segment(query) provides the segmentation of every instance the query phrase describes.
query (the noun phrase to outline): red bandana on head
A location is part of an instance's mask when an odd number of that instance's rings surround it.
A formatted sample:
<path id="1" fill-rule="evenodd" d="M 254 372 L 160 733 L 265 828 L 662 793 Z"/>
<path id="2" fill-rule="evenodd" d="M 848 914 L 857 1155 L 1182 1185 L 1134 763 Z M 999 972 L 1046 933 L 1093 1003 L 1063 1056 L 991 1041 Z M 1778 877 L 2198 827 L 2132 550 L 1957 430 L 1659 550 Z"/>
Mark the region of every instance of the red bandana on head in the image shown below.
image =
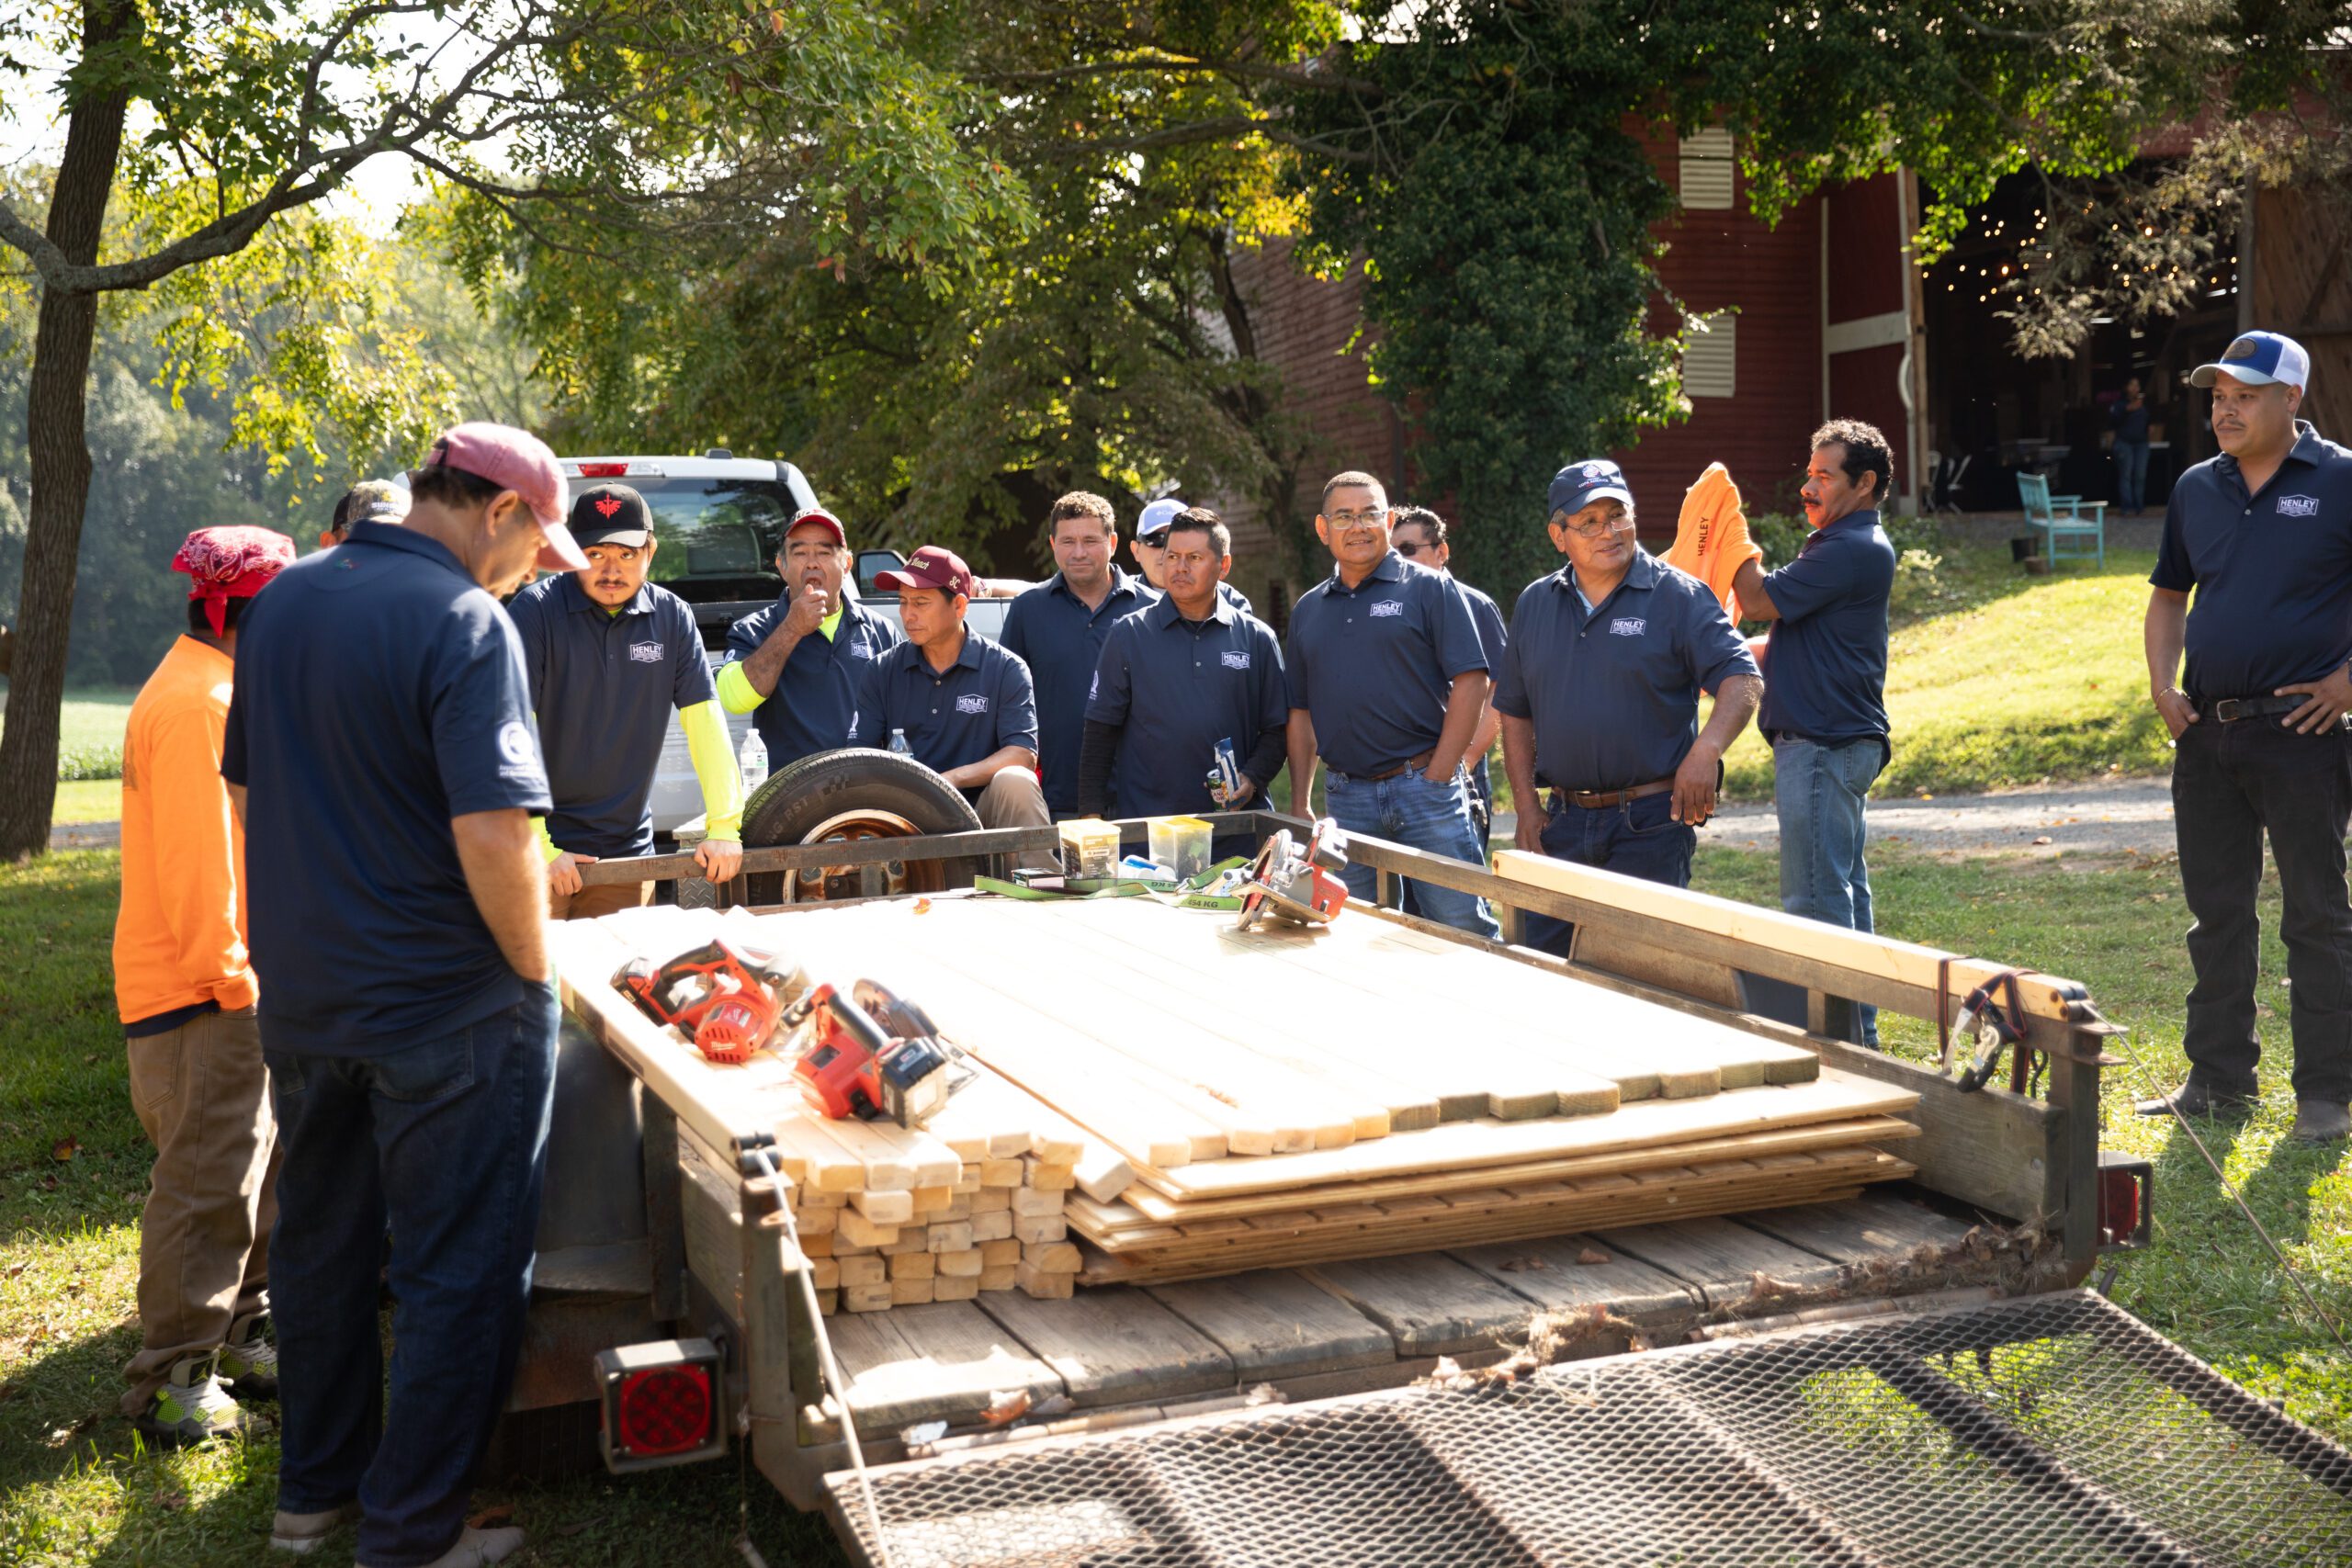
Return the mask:
<path id="1" fill-rule="evenodd" d="M 194 580 L 188 598 L 204 601 L 206 616 L 216 637 L 225 635 L 225 606 L 228 599 L 251 597 L 296 558 L 294 542 L 285 535 L 254 525 L 205 527 L 189 534 L 171 563 L 172 570 L 186 572 Z"/>

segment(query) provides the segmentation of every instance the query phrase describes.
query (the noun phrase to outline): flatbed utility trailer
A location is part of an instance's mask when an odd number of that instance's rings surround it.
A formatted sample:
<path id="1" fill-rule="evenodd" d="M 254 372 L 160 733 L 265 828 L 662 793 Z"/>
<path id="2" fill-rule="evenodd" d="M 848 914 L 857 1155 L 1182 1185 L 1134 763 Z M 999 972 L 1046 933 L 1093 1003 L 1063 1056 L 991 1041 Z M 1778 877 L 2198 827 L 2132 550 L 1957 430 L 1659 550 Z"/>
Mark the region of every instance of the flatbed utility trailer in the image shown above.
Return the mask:
<path id="1" fill-rule="evenodd" d="M 1576 923 L 1570 960 L 1510 946 L 1510 958 L 1810 1049 L 1829 1065 L 1918 1093 L 1916 1179 L 1840 1202 L 1037 1300 L 1013 1293 L 823 1319 L 846 1386 L 829 1380 L 768 1160 L 772 1134 L 687 1052 L 655 1052 L 605 1026 L 580 993 L 609 977 L 565 971 L 566 1037 L 531 1332 L 514 1411 L 597 1398 L 587 1363 L 597 1348 L 672 1335 L 710 1337 L 725 1363 L 725 1434 L 796 1506 L 825 1509 L 855 1560 L 911 1563 L 2352 1563 L 2352 1456 L 2255 1399 L 2082 1287 L 2103 1251 L 2145 1240 L 2146 1168 L 2100 1160 L 2098 1088 L 2112 1028 L 2071 981 L 2027 974 L 2019 990 L 2033 1070 L 1978 1091 L 1850 1042 L 1856 1004 L 1939 1022 L 2001 966 L 1532 857 L 1499 856 L 1502 874 L 1356 836 L 1350 855 L 1379 873 L 1379 907 L 1348 913 L 1498 951 L 1397 911 L 1406 875 L 1487 897 L 1513 939 L 1532 914 Z M 933 871 L 1006 863 L 1055 842 L 1042 829 L 750 849 L 744 869 L 838 892 L 886 870 L 890 897 L 956 897 Z M 591 880 L 693 876 L 684 856 L 593 866 Z M 1303 824 L 1268 813 L 1229 813 L 1218 832 L 1258 836 Z M 641 1181 L 616 1181 L 616 1146 L 636 1147 Z M 865 1471 L 853 1469 L 843 1414 L 862 1441 Z M 793 919 L 827 919 L 821 901 L 788 907 Z"/>

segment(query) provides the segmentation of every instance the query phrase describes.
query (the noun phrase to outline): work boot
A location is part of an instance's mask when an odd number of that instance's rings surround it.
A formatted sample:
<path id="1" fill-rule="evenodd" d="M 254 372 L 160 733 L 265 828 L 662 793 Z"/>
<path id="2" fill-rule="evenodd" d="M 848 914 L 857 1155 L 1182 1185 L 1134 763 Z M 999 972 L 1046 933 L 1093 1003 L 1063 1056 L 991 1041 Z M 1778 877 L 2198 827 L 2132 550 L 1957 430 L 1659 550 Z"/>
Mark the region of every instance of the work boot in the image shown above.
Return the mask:
<path id="1" fill-rule="evenodd" d="M 217 1375 L 218 1352 L 201 1357 L 186 1358 L 173 1365 L 167 1382 L 155 1392 L 144 1412 L 132 1419 L 135 1429 L 162 1444 L 175 1447 L 258 1430 L 260 1425 L 239 1406 L 225 1383 Z"/>
<path id="2" fill-rule="evenodd" d="M 338 1529 L 361 1518 L 362 1506 L 355 1500 L 329 1510 L 297 1514 L 281 1509 L 276 1513 L 269 1541 L 272 1548 L 296 1554 L 308 1554 L 317 1551 Z"/>
<path id="3" fill-rule="evenodd" d="M 2176 1107 L 2184 1115 L 2228 1120 L 2241 1120 L 2251 1111 L 2252 1097 L 2215 1094 L 2192 1076 L 2187 1083 L 2169 1093 L 2134 1102 L 2134 1113 L 2143 1117 L 2160 1117 L 2171 1114 Z"/>
<path id="4" fill-rule="evenodd" d="M 449 1550 L 423 1568 L 484 1568 L 503 1560 L 520 1549 L 526 1542 L 526 1532 L 516 1526 L 481 1529 L 468 1525 Z M 358 1563 L 356 1568 L 369 1568 L 366 1563 Z"/>
<path id="5" fill-rule="evenodd" d="M 2342 1140 L 2352 1134 L 2352 1108 L 2343 1103 L 2324 1100 L 2305 1100 L 2298 1101 L 2296 1120 L 2289 1135 L 2294 1143 L 2319 1144 Z"/>
<path id="6" fill-rule="evenodd" d="M 278 1355 L 268 1335 L 270 1325 L 266 1312 L 247 1314 L 235 1320 L 219 1359 L 219 1375 L 228 1384 L 232 1394 L 243 1400 L 276 1401 L 278 1395 Z"/>

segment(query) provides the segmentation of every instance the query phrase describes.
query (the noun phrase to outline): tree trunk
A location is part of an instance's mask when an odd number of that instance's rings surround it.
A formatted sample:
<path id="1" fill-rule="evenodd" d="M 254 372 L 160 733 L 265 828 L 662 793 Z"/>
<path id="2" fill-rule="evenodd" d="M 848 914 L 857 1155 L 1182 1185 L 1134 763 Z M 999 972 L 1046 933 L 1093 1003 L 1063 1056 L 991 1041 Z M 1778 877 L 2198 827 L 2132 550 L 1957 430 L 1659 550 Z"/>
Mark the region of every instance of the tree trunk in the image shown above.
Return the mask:
<path id="1" fill-rule="evenodd" d="M 30 503 L 17 617 L 14 631 L 5 728 L 0 729 L 0 859 L 20 860 L 47 851 L 56 786 L 62 701 L 80 538 L 93 468 L 85 442 L 86 384 L 96 321 L 97 296 L 43 288 L 28 397 Z M 72 263 L 95 263 L 125 125 L 128 94 L 119 89 L 76 98 L 71 106 L 68 136 L 50 209 L 46 234 Z M 136 8 L 123 0 L 85 0 L 82 59 L 133 35 L 139 25 Z"/>

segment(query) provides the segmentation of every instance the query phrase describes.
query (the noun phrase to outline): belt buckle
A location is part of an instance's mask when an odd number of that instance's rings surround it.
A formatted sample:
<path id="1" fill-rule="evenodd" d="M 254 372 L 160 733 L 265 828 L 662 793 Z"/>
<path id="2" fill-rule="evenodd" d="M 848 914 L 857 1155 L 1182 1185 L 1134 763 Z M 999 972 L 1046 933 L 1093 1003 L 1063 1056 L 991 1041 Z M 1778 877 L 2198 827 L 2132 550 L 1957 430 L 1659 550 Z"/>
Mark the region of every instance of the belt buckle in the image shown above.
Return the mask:
<path id="1" fill-rule="evenodd" d="M 2243 716 L 2240 711 L 2241 705 L 2239 699 L 2221 699 L 2214 704 L 2214 714 L 2217 721 L 2223 723 L 2236 722 Z"/>

